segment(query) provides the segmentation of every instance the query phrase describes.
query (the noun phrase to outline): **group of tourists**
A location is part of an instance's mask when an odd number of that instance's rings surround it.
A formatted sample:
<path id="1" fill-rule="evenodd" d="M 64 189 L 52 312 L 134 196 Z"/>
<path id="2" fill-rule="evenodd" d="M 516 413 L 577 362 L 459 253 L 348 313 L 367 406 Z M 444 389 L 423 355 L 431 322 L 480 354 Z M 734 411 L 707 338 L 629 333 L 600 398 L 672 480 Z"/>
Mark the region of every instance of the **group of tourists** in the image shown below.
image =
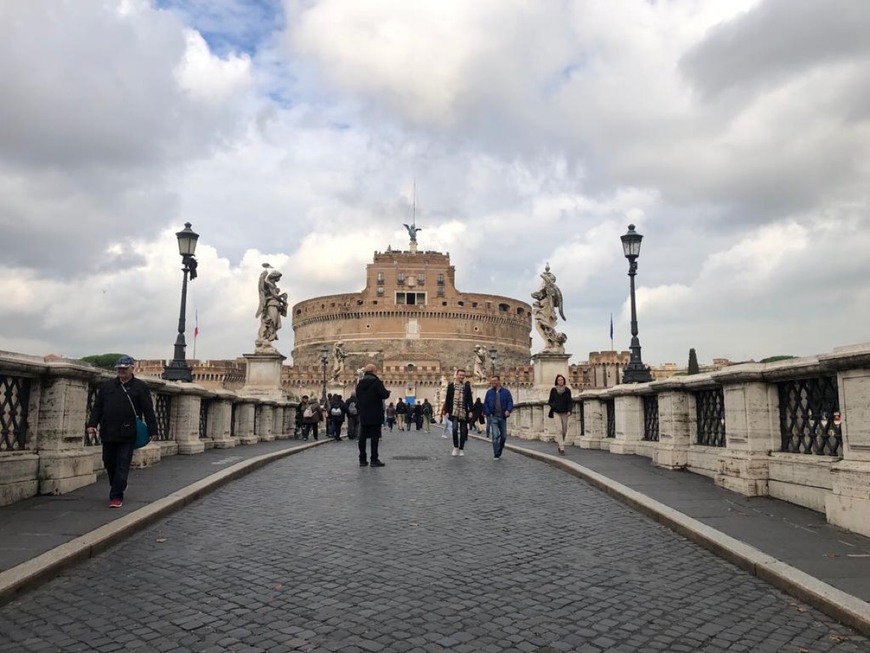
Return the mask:
<path id="1" fill-rule="evenodd" d="M 321 402 L 317 398 L 304 395 L 296 408 L 295 419 L 295 437 L 306 441 L 310 438 L 318 440 L 320 423 L 325 423 L 326 437 L 341 441 L 342 430 L 346 420 L 347 424 L 346 438 L 354 440 L 358 437 L 359 431 L 358 403 L 355 392 L 351 394 L 345 402 L 341 394 L 328 394 L 325 402 Z"/>
<path id="2" fill-rule="evenodd" d="M 411 431 L 413 426 L 418 430 L 430 432 L 434 414 L 433 407 L 427 398 L 420 404 L 408 404 L 400 397 L 395 405 L 392 401 L 385 409 L 385 423 L 391 432 L 396 427 L 401 431 Z"/>

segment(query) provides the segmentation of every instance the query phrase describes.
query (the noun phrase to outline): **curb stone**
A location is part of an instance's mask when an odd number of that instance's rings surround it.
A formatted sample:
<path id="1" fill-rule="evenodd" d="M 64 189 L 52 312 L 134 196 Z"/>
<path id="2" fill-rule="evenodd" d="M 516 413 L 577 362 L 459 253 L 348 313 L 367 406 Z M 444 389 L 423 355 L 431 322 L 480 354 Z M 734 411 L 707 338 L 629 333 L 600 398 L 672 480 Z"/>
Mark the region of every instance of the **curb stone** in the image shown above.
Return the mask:
<path id="1" fill-rule="evenodd" d="M 50 550 L 28 561 L 15 566 L 0 573 L 0 602 L 1 606 L 54 577 L 63 570 L 97 555 L 125 538 L 234 480 L 259 469 L 272 462 L 330 442 L 330 439 L 316 442 L 258 456 L 239 462 L 227 468 L 212 474 L 98 528 Z"/>

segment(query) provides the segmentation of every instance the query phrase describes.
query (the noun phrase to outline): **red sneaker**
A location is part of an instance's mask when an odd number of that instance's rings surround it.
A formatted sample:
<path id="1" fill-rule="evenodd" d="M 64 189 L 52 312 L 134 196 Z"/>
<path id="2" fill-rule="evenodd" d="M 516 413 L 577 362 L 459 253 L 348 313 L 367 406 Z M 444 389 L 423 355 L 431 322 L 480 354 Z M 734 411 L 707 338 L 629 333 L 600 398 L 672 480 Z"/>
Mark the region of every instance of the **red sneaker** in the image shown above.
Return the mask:
<path id="1" fill-rule="evenodd" d="M 111 499 L 109 503 L 109 508 L 118 508 L 122 507 L 123 503 L 124 502 L 120 499 Z"/>

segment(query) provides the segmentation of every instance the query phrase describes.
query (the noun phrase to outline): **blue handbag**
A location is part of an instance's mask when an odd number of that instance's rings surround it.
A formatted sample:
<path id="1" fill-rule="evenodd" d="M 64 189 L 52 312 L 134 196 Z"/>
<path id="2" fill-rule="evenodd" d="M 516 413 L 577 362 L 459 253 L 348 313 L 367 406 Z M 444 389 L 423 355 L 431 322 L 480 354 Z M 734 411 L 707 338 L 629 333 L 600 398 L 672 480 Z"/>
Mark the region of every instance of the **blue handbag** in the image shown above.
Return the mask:
<path id="1" fill-rule="evenodd" d="M 131 398 L 123 384 L 121 386 L 127 397 L 136 418 L 136 436 L 134 442 L 134 449 L 138 449 L 144 447 L 149 443 L 150 439 L 147 426 L 143 419 L 136 414 L 136 410 Z"/>
<path id="2" fill-rule="evenodd" d="M 137 416 L 136 421 L 137 432 L 136 430 L 136 438 L 134 444 L 134 449 L 138 449 L 144 447 L 149 443 L 150 439 L 147 426 L 142 418 L 138 417 Z"/>

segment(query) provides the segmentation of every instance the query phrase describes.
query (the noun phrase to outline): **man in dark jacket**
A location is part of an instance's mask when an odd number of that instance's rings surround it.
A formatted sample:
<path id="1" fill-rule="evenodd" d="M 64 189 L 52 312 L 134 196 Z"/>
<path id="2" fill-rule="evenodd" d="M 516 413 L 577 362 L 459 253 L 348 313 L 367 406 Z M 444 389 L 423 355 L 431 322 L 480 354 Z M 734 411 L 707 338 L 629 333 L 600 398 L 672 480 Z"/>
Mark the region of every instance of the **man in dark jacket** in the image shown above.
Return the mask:
<path id="1" fill-rule="evenodd" d="M 110 485 L 109 507 L 118 508 L 122 506 L 137 432 L 136 416 L 143 416 L 150 437 L 155 438 L 159 431 L 150 392 L 146 384 L 133 376 L 134 360 L 128 356 L 121 356 L 115 364 L 117 378 L 105 382 L 98 391 L 87 426 L 88 433 L 96 434 L 98 425 L 102 444 L 102 457 Z"/>
<path id="2" fill-rule="evenodd" d="M 473 406 L 472 389 L 470 383 L 465 380 L 466 372 L 462 369 L 457 369 L 455 375 L 455 381 L 448 384 L 444 405 L 442 409 L 442 416 L 448 415 L 452 422 L 453 456 L 464 456 L 464 448 L 468 435 L 468 423 Z"/>
<path id="3" fill-rule="evenodd" d="M 378 445 L 384 420 L 384 401 L 389 398 L 390 393 L 376 374 L 377 368 L 373 363 L 365 366 L 363 378 L 358 382 L 355 392 L 360 425 L 359 444 L 359 464 L 364 467 L 370 464 L 367 460 L 366 441 L 370 439 L 371 467 L 384 467 L 384 463 L 379 460 Z"/>
<path id="4" fill-rule="evenodd" d="M 408 411 L 408 406 L 404 402 L 402 398 L 400 397 L 397 402 L 395 408 L 397 424 L 400 430 L 405 431 L 406 427 Z M 410 430 L 408 426 L 408 430 Z"/>
<path id="5" fill-rule="evenodd" d="M 353 440 L 357 438 L 358 434 L 359 425 L 357 401 L 355 393 L 351 393 L 350 397 L 346 403 L 347 416 L 348 426 L 347 427 L 348 439 Z"/>

